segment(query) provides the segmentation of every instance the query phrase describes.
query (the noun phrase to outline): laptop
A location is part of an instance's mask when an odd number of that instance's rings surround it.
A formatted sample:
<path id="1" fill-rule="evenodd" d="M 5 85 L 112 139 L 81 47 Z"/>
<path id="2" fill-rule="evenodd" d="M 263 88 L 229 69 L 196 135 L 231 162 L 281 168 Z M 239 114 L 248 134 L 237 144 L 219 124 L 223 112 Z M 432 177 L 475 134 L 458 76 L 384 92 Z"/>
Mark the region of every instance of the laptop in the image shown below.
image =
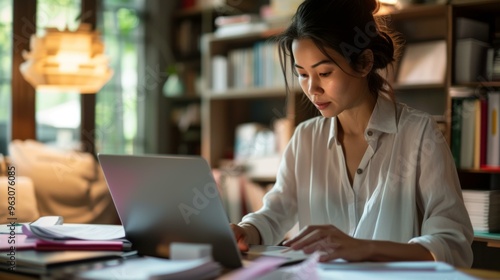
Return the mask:
<path id="1" fill-rule="evenodd" d="M 139 255 L 144 255 L 169 258 L 170 243 L 175 242 L 204 243 L 212 245 L 213 259 L 228 268 L 237 268 L 242 266 L 242 259 L 213 176 L 210 167 L 204 158 L 195 156 L 123 155 L 98 154 L 98 158 L 114 203 L 126 234 L 126 238 L 132 242 L 132 249 L 137 251 Z"/>

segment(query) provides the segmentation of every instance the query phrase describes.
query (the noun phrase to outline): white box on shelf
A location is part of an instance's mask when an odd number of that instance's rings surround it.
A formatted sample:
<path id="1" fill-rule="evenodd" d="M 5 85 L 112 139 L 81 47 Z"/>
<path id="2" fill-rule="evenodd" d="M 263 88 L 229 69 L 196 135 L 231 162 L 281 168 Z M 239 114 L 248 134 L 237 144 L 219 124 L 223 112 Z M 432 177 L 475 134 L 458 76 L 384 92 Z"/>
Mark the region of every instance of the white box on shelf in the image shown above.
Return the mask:
<path id="1" fill-rule="evenodd" d="M 462 17 L 458 17 L 456 20 L 456 36 L 457 40 L 466 39 L 470 38 L 485 42 L 489 41 L 489 26 L 487 23 Z"/>
<path id="2" fill-rule="evenodd" d="M 446 70 L 446 41 L 442 40 L 408 44 L 405 49 L 402 59 L 397 77 L 397 83 L 401 85 L 441 84 L 444 83 Z"/>
<path id="3" fill-rule="evenodd" d="M 480 81 L 487 81 L 486 72 L 486 59 L 488 48 L 490 47 L 488 43 L 469 38 L 467 39 L 463 39 L 457 40 L 455 56 L 455 83 L 466 83 Z"/>

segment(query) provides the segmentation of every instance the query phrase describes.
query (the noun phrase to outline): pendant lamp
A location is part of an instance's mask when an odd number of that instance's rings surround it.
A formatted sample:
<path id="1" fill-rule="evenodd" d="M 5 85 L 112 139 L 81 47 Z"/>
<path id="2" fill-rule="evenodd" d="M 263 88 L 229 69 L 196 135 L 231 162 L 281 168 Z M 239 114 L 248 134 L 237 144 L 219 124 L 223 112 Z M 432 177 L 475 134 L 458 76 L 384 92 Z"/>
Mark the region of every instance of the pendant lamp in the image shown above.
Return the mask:
<path id="1" fill-rule="evenodd" d="M 22 55 L 25 60 L 20 66 L 20 70 L 24 78 L 37 90 L 64 92 L 78 92 L 83 94 L 92 93 L 96 93 L 109 81 L 113 74 L 113 70 L 109 66 L 109 60 L 104 53 L 104 45 L 100 38 L 100 33 L 91 29 L 91 25 L 82 23 L 76 31 L 71 31 L 67 29 L 60 31 L 55 28 L 46 28 L 45 35 L 39 37 L 33 34 L 30 40 L 30 52 L 24 51 Z"/>

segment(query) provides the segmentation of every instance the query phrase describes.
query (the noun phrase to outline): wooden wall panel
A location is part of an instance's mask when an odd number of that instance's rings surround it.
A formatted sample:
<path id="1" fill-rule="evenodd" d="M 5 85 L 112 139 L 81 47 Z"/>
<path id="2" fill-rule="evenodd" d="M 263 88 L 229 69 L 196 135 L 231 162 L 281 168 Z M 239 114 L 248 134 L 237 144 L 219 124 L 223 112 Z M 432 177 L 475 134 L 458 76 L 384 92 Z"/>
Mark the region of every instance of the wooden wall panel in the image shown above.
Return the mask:
<path id="1" fill-rule="evenodd" d="M 12 140 L 17 139 L 23 140 L 30 139 L 36 139 L 35 98 L 35 90 L 23 77 L 19 69 L 20 64 L 24 62 L 22 55 L 23 50 L 29 50 L 29 43 L 31 35 L 36 33 L 36 0 L 17 0 L 13 2 L 13 31 L 12 54 L 12 95 L 11 112 L 12 120 L 10 130 Z"/>

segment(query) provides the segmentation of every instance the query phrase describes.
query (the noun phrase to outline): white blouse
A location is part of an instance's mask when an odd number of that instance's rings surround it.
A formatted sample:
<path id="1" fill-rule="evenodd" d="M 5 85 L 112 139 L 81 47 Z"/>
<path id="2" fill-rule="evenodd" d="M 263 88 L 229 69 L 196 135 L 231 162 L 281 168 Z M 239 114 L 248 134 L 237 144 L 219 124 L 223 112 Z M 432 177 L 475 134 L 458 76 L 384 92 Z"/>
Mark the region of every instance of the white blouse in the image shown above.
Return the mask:
<path id="1" fill-rule="evenodd" d="M 300 123 L 284 153 L 274 188 L 264 196 L 264 205 L 259 211 L 246 215 L 241 222 L 253 224 L 259 230 L 263 244 L 277 244 L 298 220 L 300 229 L 310 225 L 331 224 L 355 238 L 420 244 L 428 249 L 437 261 L 444 261 L 459 267 L 470 267 L 472 263 L 472 249 L 473 229 L 462 198 L 461 189 L 453 159 L 446 141 L 431 116 L 402 104 L 395 105 L 386 98 L 379 97 L 365 132 L 368 147 L 360 163 L 351 186 L 347 173 L 342 147 L 336 138 L 337 131 L 336 118 L 317 117 Z"/>

